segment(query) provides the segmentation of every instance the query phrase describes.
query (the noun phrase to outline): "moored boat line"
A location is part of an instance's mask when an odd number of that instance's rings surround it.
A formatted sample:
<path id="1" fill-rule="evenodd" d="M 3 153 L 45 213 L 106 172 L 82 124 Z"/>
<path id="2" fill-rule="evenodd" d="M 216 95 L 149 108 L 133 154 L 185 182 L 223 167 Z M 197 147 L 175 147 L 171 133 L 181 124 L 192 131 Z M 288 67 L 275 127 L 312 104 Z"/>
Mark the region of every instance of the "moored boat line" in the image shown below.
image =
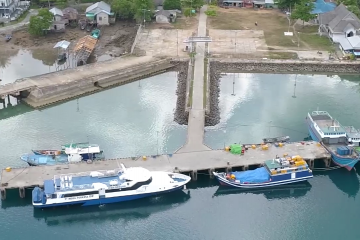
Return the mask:
<path id="1" fill-rule="evenodd" d="M 196 152 L 179 153 L 144 157 L 134 157 L 117 159 L 128 167 L 143 167 L 152 171 L 181 172 L 179 173 L 190 174 L 193 180 L 197 180 L 197 174 L 206 174 L 213 178 L 213 171 L 230 171 L 254 169 L 260 167 L 264 161 L 270 159 L 274 156 L 283 156 L 284 154 L 293 155 L 301 155 L 312 169 L 315 161 L 323 161 L 327 164 L 330 157 L 329 153 L 318 143 L 310 141 L 308 142 L 286 143 L 278 147 L 274 144 L 267 144 L 268 148 L 263 148 L 258 145 L 254 150 L 251 146 L 247 146 L 243 155 L 235 154 L 223 150 L 211 150 Z M 49 176 L 63 174 L 92 171 L 96 171 L 100 169 L 107 170 L 118 168 L 116 159 L 112 160 L 100 161 L 94 161 L 90 164 L 83 161 L 79 163 L 67 164 L 48 166 L 27 167 L 25 168 L 3 169 L 0 185 L 1 187 L 1 197 L 6 199 L 6 189 L 19 189 L 20 197 L 24 197 L 23 189 L 37 186 L 44 187 L 44 180 L 49 179 Z"/>

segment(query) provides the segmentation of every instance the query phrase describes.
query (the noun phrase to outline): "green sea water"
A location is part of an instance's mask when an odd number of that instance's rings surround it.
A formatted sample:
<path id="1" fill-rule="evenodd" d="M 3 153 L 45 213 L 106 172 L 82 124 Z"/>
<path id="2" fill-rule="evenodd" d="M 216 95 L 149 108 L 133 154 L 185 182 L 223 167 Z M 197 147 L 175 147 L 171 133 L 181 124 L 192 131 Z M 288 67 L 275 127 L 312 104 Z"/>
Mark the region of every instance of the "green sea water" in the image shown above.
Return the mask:
<path id="1" fill-rule="evenodd" d="M 17 191 L 9 191 L 6 201 L 1 202 L 0 215 L 0 239 L 12 240 L 27 239 L 41 240 L 50 239 L 54 240 L 73 239 L 79 240 L 116 239 L 152 239 L 156 240 L 175 239 L 267 239 L 301 240 L 316 239 L 360 239 L 360 233 L 357 229 L 360 219 L 359 177 L 358 172 L 340 169 L 329 172 L 316 172 L 315 176 L 309 183 L 276 189 L 252 192 L 225 191 L 219 188 L 216 182 L 201 174 L 198 182 L 189 184 L 188 191 L 127 203 L 81 208 L 66 208 L 35 211 L 31 205 L 30 190 L 25 199 L 19 199 Z M 32 111 L 21 105 L 17 114 L 2 114 L 7 110 L 1 109 L 0 132 L 0 167 L 15 166 L 25 166 L 18 157 L 32 149 L 57 148 L 64 143 L 88 140 L 101 145 L 108 158 L 165 153 L 171 153 L 186 142 L 186 126 L 180 126 L 172 120 L 176 104 L 176 73 L 171 72 L 82 98 L 40 111 Z M 326 110 L 344 125 L 353 125 L 360 129 L 359 82 L 356 76 L 346 77 L 318 75 L 226 74 L 222 79 L 220 99 L 221 121 L 217 126 L 206 128 L 205 143 L 214 148 L 221 148 L 225 145 L 237 142 L 247 143 L 260 142 L 263 137 L 289 135 L 294 142 L 308 136 L 304 120 L 308 110 Z M 295 78 L 296 86 L 294 95 Z"/>

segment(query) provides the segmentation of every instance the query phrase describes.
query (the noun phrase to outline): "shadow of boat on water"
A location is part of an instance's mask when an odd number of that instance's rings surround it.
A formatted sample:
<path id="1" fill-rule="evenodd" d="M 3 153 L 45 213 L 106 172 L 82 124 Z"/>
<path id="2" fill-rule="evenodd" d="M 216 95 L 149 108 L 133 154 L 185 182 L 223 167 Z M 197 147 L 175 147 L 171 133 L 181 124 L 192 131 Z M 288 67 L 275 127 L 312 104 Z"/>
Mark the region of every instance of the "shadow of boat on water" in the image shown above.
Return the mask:
<path id="1" fill-rule="evenodd" d="M 126 222 L 132 220 L 148 218 L 151 215 L 157 213 L 166 211 L 185 203 L 186 201 L 190 199 L 190 193 L 186 193 L 181 191 L 149 198 L 136 200 L 127 202 L 110 204 L 102 206 L 76 207 L 61 207 L 43 210 L 34 208 L 33 217 L 38 220 L 44 219 L 45 223 L 49 226 L 66 225 L 70 225 L 88 222 L 97 223 L 105 220 L 116 221 L 122 219 Z"/>
<path id="2" fill-rule="evenodd" d="M 312 186 L 309 182 L 305 182 L 301 183 L 297 183 L 273 187 L 264 189 L 243 189 L 231 188 L 220 186 L 216 192 L 215 193 L 213 197 L 224 196 L 222 195 L 239 194 L 245 193 L 248 194 L 258 194 L 263 195 L 269 200 L 280 199 L 293 198 L 297 198 L 305 196 Z"/>
<path id="3" fill-rule="evenodd" d="M 343 192 L 349 196 L 347 197 L 354 197 L 358 194 L 360 187 L 360 185 L 358 175 L 360 172 L 360 168 L 359 170 L 355 170 L 349 171 L 343 168 L 339 169 L 337 169 L 333 171 L 330 171 L 322 175 L 327 175 L 337 188 Z"/>

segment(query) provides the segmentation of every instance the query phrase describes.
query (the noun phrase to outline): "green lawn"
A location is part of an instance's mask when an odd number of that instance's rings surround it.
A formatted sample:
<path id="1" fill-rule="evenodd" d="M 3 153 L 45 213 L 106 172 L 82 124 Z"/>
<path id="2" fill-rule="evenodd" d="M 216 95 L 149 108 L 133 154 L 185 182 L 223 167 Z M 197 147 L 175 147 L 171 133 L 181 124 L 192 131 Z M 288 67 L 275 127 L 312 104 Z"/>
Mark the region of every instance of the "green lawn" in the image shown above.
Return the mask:
<path id="1" fill-rule="evenodd" d="M 298 57 L 297 53 L 293 52 L 269 52 L 268 57 L 268 58 L 273 59 L 297 59 Z"/>
<path id="2" fill-rule="evenodd" d="M 302 42 L 308 45 L 314 50 L 318 50 L 331 51 L 329 52 L 334 51 L 334 46 L 330 40 L 330 39 L 324 36 L 320 36 L 317 34 L 311 34 L 299 33 L 299 37 Z"/>

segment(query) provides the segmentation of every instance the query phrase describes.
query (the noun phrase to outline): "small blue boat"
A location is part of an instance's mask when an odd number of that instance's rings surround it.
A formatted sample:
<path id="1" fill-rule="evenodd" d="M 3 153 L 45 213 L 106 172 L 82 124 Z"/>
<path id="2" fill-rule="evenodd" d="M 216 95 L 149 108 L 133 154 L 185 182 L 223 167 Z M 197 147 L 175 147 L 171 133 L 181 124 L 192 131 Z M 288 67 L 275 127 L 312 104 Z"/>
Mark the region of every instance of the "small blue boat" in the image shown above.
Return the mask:
<path id="1" fill-rule="evenodd" d="M 354 147 L 354 143 L 360 140 L 360 135 L 354 136 L 345 127 L 341 126 L 339 122 L 332 118 L 328 112 L 324 111 L 313 111 L 312 113 L 308 113 L 308 116 L 306 117 L 306 121 L 308 128 L 309 133 L 312 139 L 321 143 L 322 146 L 331 154 L 333 162 L 338 165 L 345 168 L 350 171 L 360 159 L 359 153 Z"/>
<path id="2" fill-rule="evenodd" d="M 79 154 L 75 155 L 59 154 L 61 155 L 43 155 L 29 154 L 25 154 L 21 156 L 21 160 L 26 162 L 27 163 L 31 166 L 50 165 L 54 165 L 68 163 L 79 162 L 83 160 L 81 156 Z"/>
<path id="3" fill-rule="evenodd" d="M 299 156 L 292 157 L 282 158 L 277 158 L 270 160 L 265 161 L 264 166 L 253 170 L 225 173 L 219 173 L 213 172 L 214 176 L 217 178 L 221 185 L 231 187 L 252 189 L 257 188 L 261 188 L 270 187 L 305 181 L 313 177 L 312 171 L 309 168 L 306 162 Z"/>
<path id="4" fill-rule="evenodd" d="M 105 159 L 103 152 L 97 144 L 81 143 L 76 143 L 72 144 L 61 145 L 61 150 L 32 150 L 33 154 L 25 154 L 21 156 L 21 160 L 27 162 L 30 166 L 47 165 L 54 165 L 63 163 L 76 162 L 91 160 L 101 160 Z"/>

